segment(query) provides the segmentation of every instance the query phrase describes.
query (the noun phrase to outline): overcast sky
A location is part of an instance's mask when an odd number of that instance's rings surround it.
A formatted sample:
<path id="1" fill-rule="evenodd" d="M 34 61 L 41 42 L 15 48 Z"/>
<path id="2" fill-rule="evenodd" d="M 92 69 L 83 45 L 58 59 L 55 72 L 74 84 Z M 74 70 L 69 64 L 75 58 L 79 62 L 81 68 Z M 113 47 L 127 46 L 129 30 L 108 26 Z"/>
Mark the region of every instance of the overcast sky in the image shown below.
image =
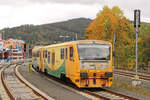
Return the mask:
<path id="1" fill-rule="evenodd" d="M 150 22 L 150 0 L 0 0 L 0 29 L 7 27 L 13 27 L 25 24 L 32 24 L 37 25 L 41 24 L 57 22 L 75 18 L 83 17 L 90 18 L 94 19 L 98 11 L 102 9 L 105 6 L 103 5 L 108 5 L 109 7 L 118 6 L 124 11 L 125 16 L 131 20 L 133 20 L 133 13 L 134 9 L 140 9 L 141 11 L 141 20 L 146 22 Z"/>

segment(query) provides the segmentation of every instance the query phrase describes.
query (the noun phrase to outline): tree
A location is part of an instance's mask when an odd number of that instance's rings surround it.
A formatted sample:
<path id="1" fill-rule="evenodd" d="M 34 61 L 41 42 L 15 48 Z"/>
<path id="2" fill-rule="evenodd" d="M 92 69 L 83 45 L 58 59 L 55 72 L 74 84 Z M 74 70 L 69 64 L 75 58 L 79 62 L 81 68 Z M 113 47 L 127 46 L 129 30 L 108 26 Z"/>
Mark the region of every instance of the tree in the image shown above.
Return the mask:
<path id="1" fill-rule="evenodd" d="M 92 23 L 91 21 L 91 23 L 86 30 L 86 31 L 85 35 L 87 39 L 105 40 L 108 41 L 113 42 L 113 34 L 115 33 L 117 34 L 117 38 L 115 52 L 116 50 L 116 56 L 117 60 L 116 61 L 118 66 L 121 66 L 133 68 L 135 64 L 135 53 L 134 44 L 135 40 L 134 39 L 135 35 L 134 32 L 134 28 L 133 26 L 127 18 L 123 15 L 123 11 L 118 7 L 116 6 L 111 9 L 107 6 L 104 6 L 103 10 L 98 12 L 96 17 Z"/>

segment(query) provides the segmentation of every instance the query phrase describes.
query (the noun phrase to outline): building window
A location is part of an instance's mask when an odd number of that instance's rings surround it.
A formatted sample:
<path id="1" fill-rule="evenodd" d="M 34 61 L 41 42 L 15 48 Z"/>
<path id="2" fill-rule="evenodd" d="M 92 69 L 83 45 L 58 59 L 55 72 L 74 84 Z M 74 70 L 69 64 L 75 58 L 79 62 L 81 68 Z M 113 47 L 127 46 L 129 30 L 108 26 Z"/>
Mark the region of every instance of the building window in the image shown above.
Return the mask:
<path id="1" fill-rule="evenodd" d="M 50 52 L 48 52 L 48 62 L 50 65 Z"/>
<path id="2" fill-rule="evenodd" d="M 61 48 L 61 59 L 64 59 L 64 48 Z"/>
<path id="3" fill-rule="evenodd" d="M 70 60 L 73 60 L 73 47 L 70 47 Z"/>

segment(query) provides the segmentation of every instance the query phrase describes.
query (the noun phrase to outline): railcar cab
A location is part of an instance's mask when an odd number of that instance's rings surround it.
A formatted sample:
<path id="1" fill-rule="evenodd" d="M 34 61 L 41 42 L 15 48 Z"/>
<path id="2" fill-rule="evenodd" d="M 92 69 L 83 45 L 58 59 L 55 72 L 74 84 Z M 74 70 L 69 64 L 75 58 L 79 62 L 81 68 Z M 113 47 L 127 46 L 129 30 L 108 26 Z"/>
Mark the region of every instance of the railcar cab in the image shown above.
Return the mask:
<path id="1" fill-rule="evenodd" d="M 83 87 L 101 87 L 105 86 L 106 87 L 110 87 L 112 84 L 112 75 L 113 77 L 112 68 L 112 47 L 111 43 L 102 41 L 98 41 L 95 40 L 91 41 L 83 42 L 79 42 L 75 45 L 77 45 L 77 54 L 78 58 L 77 58 L 79 62 L 78 63 L 80 71 L 80 78 L 76 79 L 75 78 L 75 83 L 77 86 L 82 88 Z"/>
<path id="2" fill-rule="evenodd" d="M 41 61 L 42 57 L 41 54 L 42 56 L 42 49 L 43 51 L 42 46 L 37 46 L 33 48 L 32 51 L 32 67 L 35 68 L 36 71 L 40 71 L 42 68 L 41 63 L 42 59 Z"/>

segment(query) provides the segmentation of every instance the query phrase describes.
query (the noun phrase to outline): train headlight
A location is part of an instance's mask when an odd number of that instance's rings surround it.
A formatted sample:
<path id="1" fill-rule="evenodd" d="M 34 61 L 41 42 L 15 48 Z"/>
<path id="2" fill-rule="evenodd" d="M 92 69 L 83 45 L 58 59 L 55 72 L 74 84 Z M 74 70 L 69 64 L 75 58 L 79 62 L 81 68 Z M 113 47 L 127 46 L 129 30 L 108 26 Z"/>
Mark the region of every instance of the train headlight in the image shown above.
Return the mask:
<path id="1" fill-rule="evenodd" d="M 88 74 L 86 72 L 82 72 L 81 74 L 80 72 L 80 77 L 86 79 L 84 78 L 88 78 Z"/>
<path id="2" fill-rule="evenodd" d="M 113 75 L 113 73 L 111 72 L 106 72 L 105 75 L 107 77 L 112 77 Z"/>

